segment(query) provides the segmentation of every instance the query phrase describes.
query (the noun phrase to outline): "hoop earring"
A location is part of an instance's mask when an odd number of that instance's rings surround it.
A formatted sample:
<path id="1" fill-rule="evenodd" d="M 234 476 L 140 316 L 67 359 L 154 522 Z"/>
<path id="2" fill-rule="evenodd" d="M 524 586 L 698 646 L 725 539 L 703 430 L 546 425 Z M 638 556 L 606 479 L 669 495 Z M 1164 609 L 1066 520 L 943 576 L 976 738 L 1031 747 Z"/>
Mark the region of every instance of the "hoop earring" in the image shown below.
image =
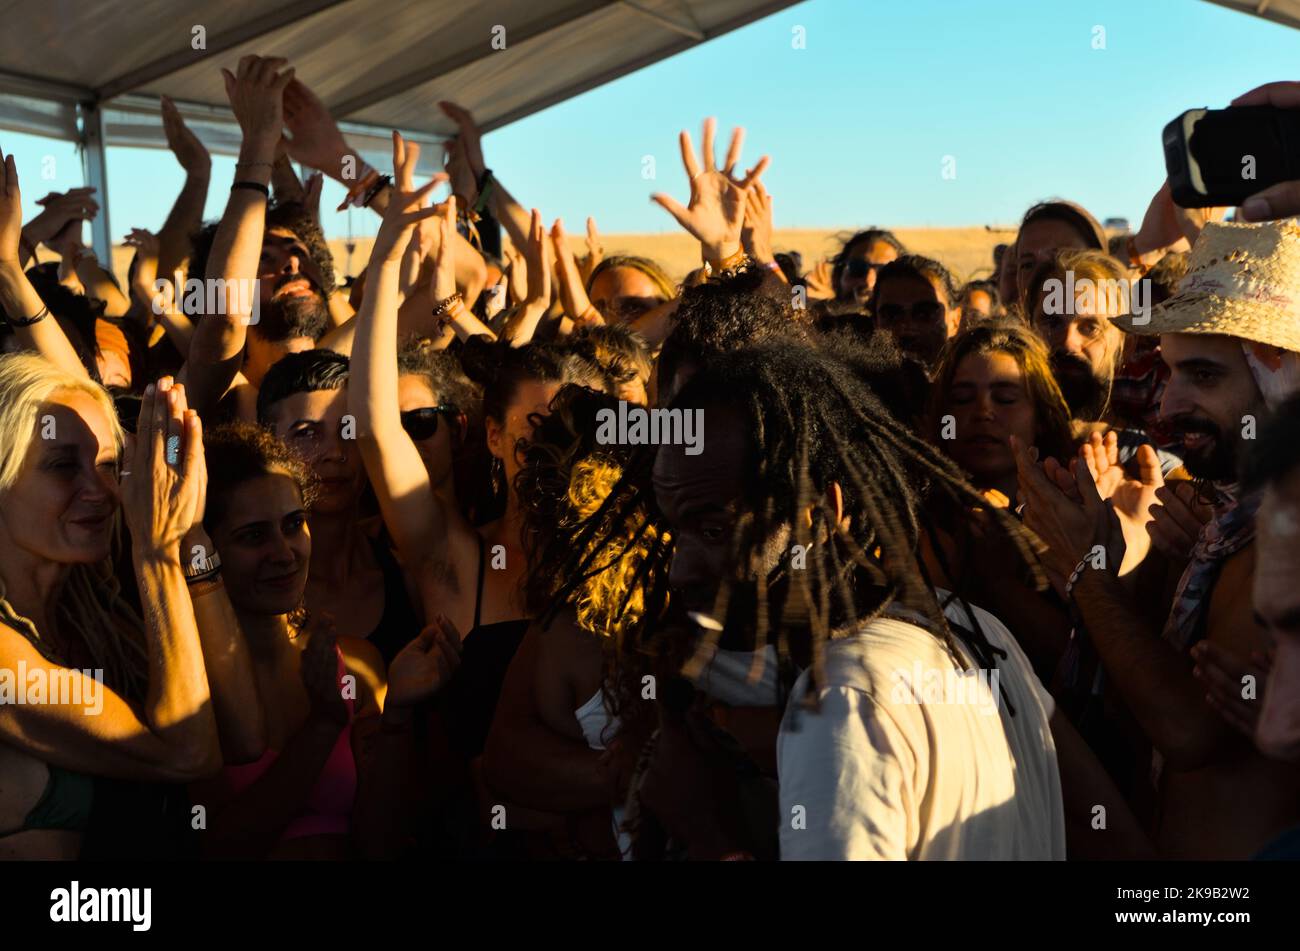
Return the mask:
<path id="1" fill-rule="evenodd" d="M 504 467 L 503 460 L 498 457 L 494 457 L 490 475 L 494 495 L 499 495 L 503 492 L 504 484 Z"/>

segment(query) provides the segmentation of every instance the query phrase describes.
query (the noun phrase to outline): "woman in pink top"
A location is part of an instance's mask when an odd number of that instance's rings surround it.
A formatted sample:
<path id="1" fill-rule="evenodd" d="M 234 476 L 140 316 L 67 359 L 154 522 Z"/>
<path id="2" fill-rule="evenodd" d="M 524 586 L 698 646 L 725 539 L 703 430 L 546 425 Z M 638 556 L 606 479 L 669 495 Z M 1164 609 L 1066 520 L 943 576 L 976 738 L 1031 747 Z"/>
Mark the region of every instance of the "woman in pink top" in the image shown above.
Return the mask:
<path id="1" fill-rule="evenodd" d="M 312 547 L 306 517 L 311 477 L 302 462 L 268 432 L 242 423 L 212 430 L 205 441 L 210 471 L 205 525 L 218 555 L 228 597 L 247 644 L 264 719 L 264 745 L 237 756 L 228 749 L 222 774 L 191 786 L 194 804 L 203 806 L 205 854 L 215 857 L 298 859 L 339 859 L 380 854 L 395 840 L 393 826 L 401 813 L 393 799 L 411 751 L 403 709 L 437 689 L 441 641 L 430 631 L 415 639 L 394 661 L 396 705 L 381 730 L 379 715 L 387 683 L 379 651 L 364 640 L 336 636 L 327 619 L 303 621 L 302 602 Z"/>

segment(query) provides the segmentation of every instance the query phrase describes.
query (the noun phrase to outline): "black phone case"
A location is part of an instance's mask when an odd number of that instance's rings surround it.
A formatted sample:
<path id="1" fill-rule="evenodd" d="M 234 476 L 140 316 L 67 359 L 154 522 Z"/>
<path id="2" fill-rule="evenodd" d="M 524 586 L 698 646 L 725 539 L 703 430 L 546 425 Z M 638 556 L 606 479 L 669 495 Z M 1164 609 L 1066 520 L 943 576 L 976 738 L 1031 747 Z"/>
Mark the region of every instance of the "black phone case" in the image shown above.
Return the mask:
<path id="1" fill-rule="evenodd" d="M 1188 147 L 1183 128 L 1184 112 L 1165 126 L 1162 136 L 1166 167 L 1173 200 L 1180 207 L 1193 208 L 1219 206 L 1239 206 L 1246 198 L 1280 182 L 1300 178 L 1300 110 L 1285 110 L 1270 106 L 1238 107 L 1234 111 L 1257 114 L 1260 124 L 1267 123 L 1278 131 L 1284 155 L 1283 167 L 1269 177 L 1263 176 L 1249 180 L 1243 179 L 1229 188 L 1222 188 L 1203 194 L 1193 187 L 1187 161 Z M 1225 110 L 1210 110 L 1217 113 Z"/>

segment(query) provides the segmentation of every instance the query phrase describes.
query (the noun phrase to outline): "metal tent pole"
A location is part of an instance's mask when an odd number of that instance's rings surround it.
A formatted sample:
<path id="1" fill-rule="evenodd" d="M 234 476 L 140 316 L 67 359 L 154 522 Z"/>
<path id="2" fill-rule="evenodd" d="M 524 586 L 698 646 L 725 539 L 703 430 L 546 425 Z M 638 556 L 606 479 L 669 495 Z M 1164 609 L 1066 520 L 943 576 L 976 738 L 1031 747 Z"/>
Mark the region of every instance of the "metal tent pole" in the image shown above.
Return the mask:
<path id="1" fill-rule="evenodd" d="M 96 199 L 99 205 L 99 213 L 91 223 L 92 246 L 102 265 L 111 272 L 113 268 L 106 153 L 103 131 L 103 112 L 95 103 L 84 102 L 79 105 L 81 120 L 81 132 L 80 147 L 85 184 L 96 189 Z"/>

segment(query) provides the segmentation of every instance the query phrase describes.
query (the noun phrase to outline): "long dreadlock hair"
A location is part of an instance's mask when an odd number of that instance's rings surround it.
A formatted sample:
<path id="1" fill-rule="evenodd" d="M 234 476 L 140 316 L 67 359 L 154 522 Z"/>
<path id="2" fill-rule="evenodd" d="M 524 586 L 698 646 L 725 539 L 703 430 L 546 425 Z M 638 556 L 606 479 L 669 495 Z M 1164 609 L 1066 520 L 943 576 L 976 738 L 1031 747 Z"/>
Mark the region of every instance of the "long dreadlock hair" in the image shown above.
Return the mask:
<path id="1" fill-rule="evenodd" d="M 649 610 L 657 613 L 661 606 L 650 601 L 651 591 L 665 591 L 670 549 L 667 536 L 650 521 L 642 505 L 626 510 L 620 525 L 610 523 L 600 535 L 609 539 L 602 561 L 573 585 L 566 585 L 561 569 L 574 550 L 575 534 L 601 509 L 625 474 L 631 447 L 599 443 L 599 411 L 617 412 L 618 398 L 577 384 L 565 384 L 551 401 L 548 415 L 533 414 L 534 433 L 522 453 L 522 464 L 515 483 L 523 514 L 523 536 L 529 567 L 524 582 L 526 610 L 546 627 L 562 610 L 572 610 L 578 627 L 602 639 L 603 663 L 601 688 L 607 711 L 637 733 L 642 715 L 650 712 L 631 689 L 643 668 L 638 657 L 622 652 L 628 630 L 643 623 Z M 619 507 L 609 506 L 607 517 L 616 520 Z"/>
<path id="2" fill-rule="evenodd" d="M 825 682 L 825 646 L 832 636 L 854 630 L 897 604 L 922 616 L 960 665 L 966 665 L 919 555 L 924 536 L 934 537 L 921 502 L 930 495 L 951 499 L 963 510 L 984 504 L 980 495 L 949 460 L 886 410 L 859 371 L 812 347 L 787 340 L 721 355 L 689 380 L 671 404 L 673 409 L 729 409 L 738 413 L 751 437 L 737 523 L 731 542 L 730 572 L 718 589 L 712 617 L 725 620 L 734 592 L 752 590 L 756 680 L 771 631 L 775 629 L 778 658 L 792 657 L 791 631 L 807 631 L 811 641 L 799 650 L 810 654 L 814 686 Z M 642 451 L 630 460 L 624 476 L 574 536 L 569 559 L 561 566 L 562 597 L 608 560 L 627 532 L 667 528 L 652 496 L 653 451 Z M 654 624 L 668 603 L 662 577 L 649 580 L 644 619 L 625 630 L 623 648 L 664 656 L 675 652 L 667 626 Z M 986 515 L 1011 536 L 1017 552 L 1040 586 L 1044 583 L 1027 534 L 1009 513 L 997 509 Z M 996 653 L 967 605 L 970 629 L 958 626 L 959 636 L 980 664 L 991 668 Z M 718 643 L 722 630 L 706 630 L 680 671 L 690 678 L 698 674 Z M 842 513 L 832 509 L 831 483 L 841 487 Z M 646 525 L 636 525 L 636 511 L 644 510 Z M 770 569 L 774 548 L 782 552 Z"/>

